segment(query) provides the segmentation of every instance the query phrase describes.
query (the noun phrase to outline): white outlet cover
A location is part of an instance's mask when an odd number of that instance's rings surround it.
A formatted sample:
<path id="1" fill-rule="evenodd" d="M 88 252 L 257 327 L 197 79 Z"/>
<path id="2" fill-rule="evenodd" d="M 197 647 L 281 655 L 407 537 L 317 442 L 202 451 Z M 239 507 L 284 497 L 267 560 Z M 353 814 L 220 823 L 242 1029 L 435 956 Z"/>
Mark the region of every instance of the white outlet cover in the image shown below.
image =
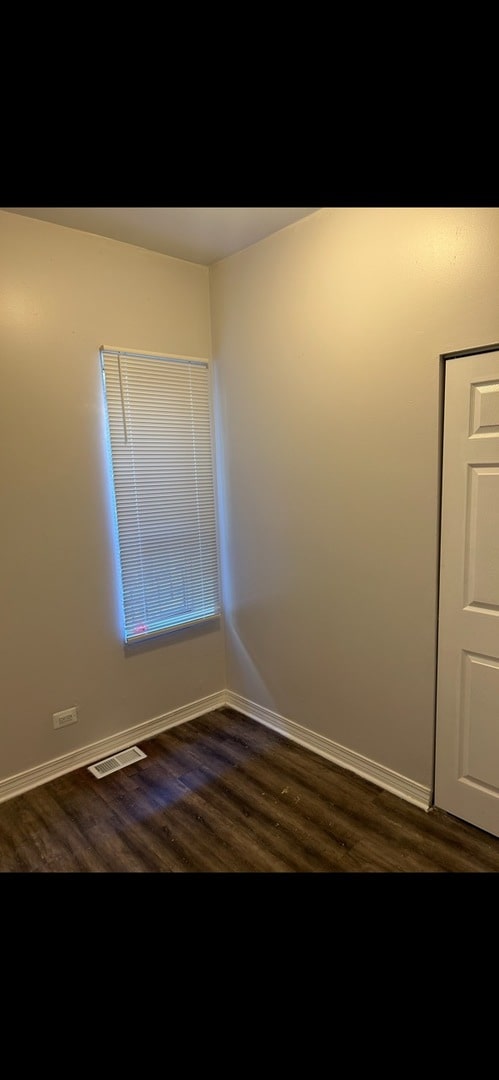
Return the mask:
<path id="1" fill-rule="evenodd" d="M 79 722 L 76 707 L 73 708 L 61 711 L 53 714 L 53 722 L 54 728 L 58 728 Z"/>

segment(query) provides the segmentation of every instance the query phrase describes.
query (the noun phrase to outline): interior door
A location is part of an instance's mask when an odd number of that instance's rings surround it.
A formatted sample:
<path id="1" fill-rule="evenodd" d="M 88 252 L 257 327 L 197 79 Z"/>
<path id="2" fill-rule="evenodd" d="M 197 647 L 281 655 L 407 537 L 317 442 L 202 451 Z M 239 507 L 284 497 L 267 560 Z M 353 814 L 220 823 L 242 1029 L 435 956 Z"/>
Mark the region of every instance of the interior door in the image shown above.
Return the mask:
<path id="1" fill-rule="evenodd" d="M 439 807 L 499 837 L 499 347 L 493 350 L 446 360 L 442 492 L 442 514 L 435 776 L 434 803 Z"/>

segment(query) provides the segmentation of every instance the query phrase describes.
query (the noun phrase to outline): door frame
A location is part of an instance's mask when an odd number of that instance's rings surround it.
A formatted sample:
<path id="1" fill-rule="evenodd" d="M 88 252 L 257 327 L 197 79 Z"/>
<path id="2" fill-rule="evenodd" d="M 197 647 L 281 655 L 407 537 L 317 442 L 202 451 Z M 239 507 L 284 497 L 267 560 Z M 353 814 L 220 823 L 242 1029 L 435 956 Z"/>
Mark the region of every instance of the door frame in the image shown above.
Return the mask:
<path id="1" fill-rule="evenodd" d="M 443 459 L 444 439 L 445 382 L 448 361 L 463 357 L 499 351 L 499 342 L 495 343 L 442 353 L 439 357 L 439 422 L 438 440 L 439 456 L 438 465 L 437 512 L 438 516 L 437 529 L 437 588 L 435 630 L 435 664 L 434 687 L 434 727 L 433 750 L 432 785 L 430 804 L 430 809 L 435 806 L 437 718 L 439 668 L 439 628 L 440 606 L 441 551 L 442 517 Z"/>

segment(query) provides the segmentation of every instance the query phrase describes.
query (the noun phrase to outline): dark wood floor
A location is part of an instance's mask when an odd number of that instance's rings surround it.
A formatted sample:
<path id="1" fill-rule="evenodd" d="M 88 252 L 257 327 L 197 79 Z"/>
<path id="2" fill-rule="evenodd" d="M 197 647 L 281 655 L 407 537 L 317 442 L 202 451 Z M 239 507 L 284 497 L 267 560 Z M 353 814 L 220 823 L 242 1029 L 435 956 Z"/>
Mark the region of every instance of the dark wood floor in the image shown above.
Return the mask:
<path id="1" fill-rule="evenodd" d="M 499 840 L 438 810 L 425 812 L 228 708 L 183 724 L 140 744 L 147 758 L 98 780 L 85 767 L 0 804 L 0 872 L 5 873 L 341 873 L 495 873 L 499 871 Z"/>

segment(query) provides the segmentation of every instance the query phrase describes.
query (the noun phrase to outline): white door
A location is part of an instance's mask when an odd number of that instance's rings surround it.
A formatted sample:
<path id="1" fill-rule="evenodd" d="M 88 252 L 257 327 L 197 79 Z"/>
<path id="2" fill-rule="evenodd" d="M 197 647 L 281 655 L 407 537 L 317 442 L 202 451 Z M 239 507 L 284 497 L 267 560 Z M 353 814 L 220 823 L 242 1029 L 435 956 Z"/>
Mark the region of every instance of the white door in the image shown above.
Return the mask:
<path id="1" fill-rule="evenodd" d="M 435 777 L 434 805 L 499 837 L 499 349 L 446 360 L 445 386 L 440 590 Z"/>

